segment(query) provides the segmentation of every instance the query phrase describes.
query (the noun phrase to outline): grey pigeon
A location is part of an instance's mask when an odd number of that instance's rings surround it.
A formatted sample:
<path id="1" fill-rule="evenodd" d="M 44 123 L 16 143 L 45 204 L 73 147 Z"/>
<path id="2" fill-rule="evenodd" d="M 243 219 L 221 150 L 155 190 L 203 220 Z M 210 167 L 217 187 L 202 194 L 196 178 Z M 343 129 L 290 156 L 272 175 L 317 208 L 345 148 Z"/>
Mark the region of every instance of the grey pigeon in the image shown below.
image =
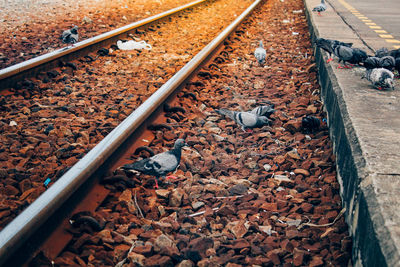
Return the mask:
<path id="1" fill-rule="evenodd" d="M 314 11 L 318 12 L 318 15 L 321 16 L 320 12 L 322 12 L 326 10 L 327 8 L 326 3 L 325 5 L 325 0 L 321 0 L 321 3 L 318 5 L 314 7 L 312 11 Z"/>
<path id="2" fill-rule="evenodd" d="M 233 111 L 225 109 L 219 109 L 221 110 L 216 110 L 216 112 L 227 117 L 228 117 L 233 120 L 240 125 L 243 131 L 245 131 L 248 129 L 256 128 L 261 127 L 265 125 L 269 125 L 270 124 L 270 120 L 265 116 L 261 116 L 250 112 L 243 112 Z"/>
<path id="3" fill-rule="evenodd" d="M 363 65 L 366 69 L 370 69 L 379 68 L 381 67 L 380 58 L 374 56 L 370 56 L 372 57 L 368 57 L 365 61 L 364 59 Z"/>
<path id="4" fill-rule="evenodd" d="M 380 90 L 388 88 L 393 89 L 394 89 L 394 82 L 393 77 L 394 79 L 394 74 L 390 71 L 384 68 L 377 68 L 373 69 L 367 69 L 366 72 L 366 77 L 362 77 L 365 78 L 371 82 L 373 86 Z"/>
<path id="5" fill-rule="evenodd" d="M 275 110 L 272 105 L 262 105 L 264 106 L 259 106 L 250 111 L 250 113 L 257 114 L 255 115 L 261 116 L 265 116 L 269 118 L 275 111 Z"/>
<path id="6" fill-rule="evenodd" d="M 361 49 L 357 48 L 353 48 L 353 57 L 351 58 L 349 62 L 353 64 L 359 64 L 363 62 L 368 56 L 366 52 Z"/>
<path id="7" fill-rule="evenodd" d="M 169 173 L 175 170 L 179 165 L 181 157 L 181 151 L 182 147 L 187 146 L 184 139 L 176 139 L 173 150 L 166 151 L 155 155 L 149 158 L 137 161 L 131 164 L 125 164 L 122 168 L 126 170 L 135 170 L 147 175 L 155 176 L 155 183 L 156 183 L 155 187 L 158 188 L 158 182 L 157 182 L 160 177 L 165 177 Z"/>
<path id="8" fill-rule="evenodd" d="M 259 64 L 263 64 L 265 63 L 266 55 L 266 50 L 264 49 L 262 41 L 260 39 L 259 45 L 260 46 L 256 48 L 254 54 L 256 58 L 259 63 Z"/>
<path id="9" fill-rule="evenodd" d="M 73 28 L 66 30 L 63 32 L 60 38 L 61 39 L 63 43 L 69 43 L 73 44 L 78 42 L 79 35 L 78 34 L 78 26 L 74 26 Z"/>
<path id="10" fill-rule="evenodd" d="M 345 62 L 348 62 L 352 64 L 358 64 L 365 61 L 368 57 L 367 53 L 364 51 L 360 49 L 356 48 L 351 48 L 346 46 L 338 45 L 334 44 L 333 47 L 334 54 L 339 58 L 339 64 L 341 60 L 342 61 L 344 62 L 344 68 L 348 68 L 348 67 Z M 338 68 L 341 68 L 340 63 Z"/>
<path id="11" fill-rule="evenodd" d="M 397 71 L 399 75 L 400 73 L 400 57 L 399 57 L 395 59 L 395 68 Z"/>
<path id="12" fill-rule="evenodd" d="M 380 58 L 380 67 L 387 69 L 391 71 L 393 71 L 395 67 L 395 58 L 391 56 L 385 56 Z"/>
<path id="13" fill-rule="evenodd" d="M 315 40 L 316 46 L 324 50 L 329 53 L 329 57 L 327 61 L 326 62 L 328 63 L 333 60 L 332 56 L 333 50 L 333 46 L 338 45 L 340 45 L 350 47 L 354 44 L 352 43 L 347 43 L 336 40 L 322 38 L 318 38 Z"/>
<path id="14" fill-rule="evenodd" d="M 375 56 L 375 57 L 382 58 L 380 57 L 388 56 L 389 54 L 389 50 L 387 48 L 383 47 L 381 48 L 377 50 L 376 49 Z"/>
<path id="15" fill-rule="evenodd" d="M 392 50 L 389 52 L 389 55 L 395 58 L 396 60 L 396 58 L 400 58 L 400 48 Z"/>

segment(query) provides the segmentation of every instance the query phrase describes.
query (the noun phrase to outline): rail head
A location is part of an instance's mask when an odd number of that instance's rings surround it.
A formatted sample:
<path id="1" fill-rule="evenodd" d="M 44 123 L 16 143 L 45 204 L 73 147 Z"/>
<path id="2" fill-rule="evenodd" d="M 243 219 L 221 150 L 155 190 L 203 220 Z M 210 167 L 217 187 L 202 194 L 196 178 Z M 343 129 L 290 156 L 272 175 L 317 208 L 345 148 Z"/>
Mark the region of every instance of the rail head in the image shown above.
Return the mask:
<path id="1" fill-rule="evenodd" d="M 158 107 L 164 103 L 186 79 L 200 67 L 203 61 L 209 57 L 237 27 L 263 0 L 256 0 L 239 16 L 213 40 L 206 46 L 172 77 L 132 113 L 85 156 L 80 160 L 66 173 L 61 177 L 46 191 L 19 215 L 0 232 L 0 266 L 32 235 L 32 233 L 36 230 L 73 194 L 74 190 L 84 183 L 130 135 L 132 135 L 144 122 L 148 118 L 156 111 Z"/>

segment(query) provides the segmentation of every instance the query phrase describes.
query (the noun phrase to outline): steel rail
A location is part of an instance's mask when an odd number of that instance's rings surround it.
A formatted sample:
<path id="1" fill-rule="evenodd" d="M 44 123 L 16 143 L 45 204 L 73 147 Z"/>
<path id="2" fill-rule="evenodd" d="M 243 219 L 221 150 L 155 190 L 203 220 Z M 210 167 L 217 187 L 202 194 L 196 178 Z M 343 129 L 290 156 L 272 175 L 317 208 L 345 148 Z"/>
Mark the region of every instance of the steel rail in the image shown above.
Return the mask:
<path id="1" fill-rule="evenodd" d="M 140 27 L 151 23 L 197 5 L 208 0 L 198 0 L 188 4 L 175 8 L 153 16 L 116 29 L 82 41 L 77 43 L 31 59 L 0 70 L 0 90 L 12 87 L 19 80 L 21 80 L 21 77 L 14 77 L 24 73 L 28 76 L 32 73 L 37 72 L 44 68 L 46 64 L 70 55 L 81 52 L 83 50 L 96 45 L 100 46 L 105 41 L 122 35 Z"/>
<path id="2" fill-rule="evenodd" d="M 13 253 L 27 240 L 29 236 L 43 224 L 74 192 L 82 184 L 103 164 L 110 155 L 146 121 L 168 97 L 200 67 L 203 61 L 207 59 L 222 43 L 229 35 L 257 6 L 263 0 L 256 0 L 233 22 L 226 28 L 213 40 L 206 46 L 191 60 L 132 113 L 85 156 L 80 160 L 66 173 L 61 177 L 46 191 L 11 222 L 0 232 L 0 265 L 2 265 L 7 259 Z"/>

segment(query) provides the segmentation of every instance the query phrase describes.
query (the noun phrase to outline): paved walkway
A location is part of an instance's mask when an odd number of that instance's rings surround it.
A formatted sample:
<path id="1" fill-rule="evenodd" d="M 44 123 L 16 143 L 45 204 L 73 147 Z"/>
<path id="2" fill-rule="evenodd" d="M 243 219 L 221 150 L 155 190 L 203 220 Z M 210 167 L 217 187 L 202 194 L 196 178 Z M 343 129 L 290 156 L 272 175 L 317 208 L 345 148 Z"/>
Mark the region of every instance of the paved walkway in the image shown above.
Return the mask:
<path id="1" fill-rule="evenodd" d="M 334 143 L 339 177 L 342 183 L 342 194 L 344 205 L 347 209 L 346 218 L 350 226 L 354 241 L 353 258 L 355 266 L 400 266 L 400 187 L 400 79 L 394 91 L 380 91 L 373 88 L 367 80 L 361 78 L 364 72 L 363 68 L 348 70 L 337 69 L 337 60 L 326 65 L 327 54 L 317 49 L 315 54 L 318 67 L 323 99 L 327 110 L 332 139 Z M 394 0 L 379 1 L 367 0 L 328 0 L 328 9 L 319 16 L 311 11 L 321 0 L 304 0 L 306 6 L 312 38 L 321 37 L 353 42 L 355 47 L 364 48 L 371 56 L 375 50 L 382 47 L 392 49 L 400 47 L 400 15 L 396 15 L 400 10 L 400 1 Z"/>
<path id="2" fill-rule="evenodd" d="M 370 0 L 329 0 L 329 6 L 333 8 L 343 20 L 353 28 L 353 29 L 360 37 L 363 40 L 375 50 L 381 47 L 386 47 L 389 49 L 395 49 L 400 48 L 400 1 L 396 0 L 386 0 L 382 1 Z"/>

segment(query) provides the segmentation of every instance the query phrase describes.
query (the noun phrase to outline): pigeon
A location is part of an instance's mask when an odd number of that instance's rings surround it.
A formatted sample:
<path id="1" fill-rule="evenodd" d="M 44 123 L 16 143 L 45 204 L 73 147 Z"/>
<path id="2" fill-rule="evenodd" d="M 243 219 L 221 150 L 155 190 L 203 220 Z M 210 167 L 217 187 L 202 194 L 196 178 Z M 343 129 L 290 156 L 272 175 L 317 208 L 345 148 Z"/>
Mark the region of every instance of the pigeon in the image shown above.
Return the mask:
<path id="1" fill-rule="evenodd" d="M 303 129 L 309 132 L 314 132 L 314 131 L 319 129 L 320 125 L 320 120 L 313 116 L 309 115 L 302 118 L 302 125 Z"/>
<path id="2" fill-rule="evenodd" d="M 380 58 L 374 56 L 370 56 L 372 57 L 368 57 L 365 61 L 364 59 L 363 66 L 367 69 L 369 69 L 380 68 L 381 66 Z"/>
<path id="3" fill-rule="evenodd" d="M 259 106 L 250 111 L 250 113 L 257 114 L 255 115 L 262 116 L 266 116 L 268 119 L 275 111 L 275 109 L 273 109 L 273 105 L 262 105 L 264 106 Z"/>
<path id="4" fill-rule="evenodd" d="M 366 72 L 366 76 L 362 78 L 365 78 L 371 82 L 373 86 L 380 90 L 388 88 L 393 89 L 394 89 L 394 82 L 393 77 L 394 79 L 394 74 L 390 71 L 384 68 L 376 68 L 372 69 L 367 69 Z"/>
<path id="5" fill-rule="evenodd" d="M 317 38 L 315 42 L 317 46 L 318 47 L 323 49 L 324 50 L 329 53 L 329 57 L 326 62 L 328 63 L 333 60 L 332 56 L 333 50 L 333 46 L 336 45 L 340 45 L 350 47 L 354 44 L 352 43 L 347 43 L 336 40 L 327 39 L 321 38 Z"/>
<path id="6" fill-rule="evenodd" d="M 387 69 L 391 71 L 395 68 L 395 58 L 391 56 L 385 56 L 380 58 L 380 67 Z"/>
<path id="7" fill-rule="evenodd" d="M 260 39 L 259 45 L 260 46 L 256 48 L 254 54 L 256 58 L 259 63 L 259 64 L 263 65 L 265 63 L 266 55 L 266 50 L 264 49 L 262 41 Z"/>
<path id="8" fill-rule="evenodd" d="M 63 43 L 69 43 L 73 44 L 78 42 L 78 26 L 74 26 L 73 28 L 66 30 L 63 32 L 60 38 L 61 39 Z"/>
<path id="9" fill-rule="evenodd" d="M 352 64 L 358 64 L 365 61 L 368 57 L 367 53 L 364 51 L 358 48 L 353 48 L 341 45 L 338 45 L 334 44 L 333 47 L 334 54 L 339 58 L 339 63 L 342 61 L 344 62 L 344 67 L 341 67 L 340 64 L 339 64 L 338 68 L 351 68 L 346 65 L 346 61 Z"/>
<path id="10" fill-rule="evenodd" d="M 243 112 L 233 111 L 225 109 L 218 109 L 220 110 L 216 110 L 216 112 L 222 115 L 226 116 L 230 118 L 240 125 L 243 131 L 250 130 L 250 132 L 252 128 L 261 127 L 265 125 L 269 125 L 270 124 L 270 120 L 265 116 L 261 116 L 250 112 Z"/>
<path id="11" fill-rule="evenodd" d="M 399 75 L 400 73 L 400 57 L 399 57 L 395 59 L 395 68 L 397 71 Z"/>
<path id="12" fill-rule="evenodd" d="M 376 49 L 375 56 L 375 57 L 382 58 L 380 57 L 388 56 L 389 54 L 389 50 L 387 48 L 383 47 L 381 48 L 377 50 Z"/>
<path id="13" fill-rule="evenodd" d="M 322 12 L 326 10 L 327 8 L 326 3 L 325 5 L 325 0 L 321 0 L 321 3 L 315 7 L 314 7 L 312 11 L 314 11 L 318 12 L 318 15 L 321 16 L 320 12 Z"/>
<path id="14" fill-rule="evenodd" d="M 367 53 L 363 50 L 358 48 L 353 48 L 353 58 L 349 61 L 350 63 L 359 65 L 361 63 L 368 57 Z"/>
<path id="15" fill-rule="evenodd" d="M 181 151 L 182 147 L 187 146 L 184 139 L 176 139 L 173 150 L 166 151 L 155 155 L 149 158 L 137 161 L 131 164 L 127 164 L 122 167 L 122 169 L 129 170 L 135 170 L 147 175 L 155 176 L 155 188 L 158 188 L 158 179 L 163 176 L 164 179 L 167 174 L 177 169 L 179 165 L 181 157 Z M 168 178 L 174 178 L 173 176 L 169 176 L 165 178 Z"/>
<path id="16" fill-rule="evenodd" d="M 395 49 L 390 51 L 389 54 L 391 56 L 395 58 L 396 60 L 396 58 L 400 58 L 400 47 L 399 49 Z"/>

